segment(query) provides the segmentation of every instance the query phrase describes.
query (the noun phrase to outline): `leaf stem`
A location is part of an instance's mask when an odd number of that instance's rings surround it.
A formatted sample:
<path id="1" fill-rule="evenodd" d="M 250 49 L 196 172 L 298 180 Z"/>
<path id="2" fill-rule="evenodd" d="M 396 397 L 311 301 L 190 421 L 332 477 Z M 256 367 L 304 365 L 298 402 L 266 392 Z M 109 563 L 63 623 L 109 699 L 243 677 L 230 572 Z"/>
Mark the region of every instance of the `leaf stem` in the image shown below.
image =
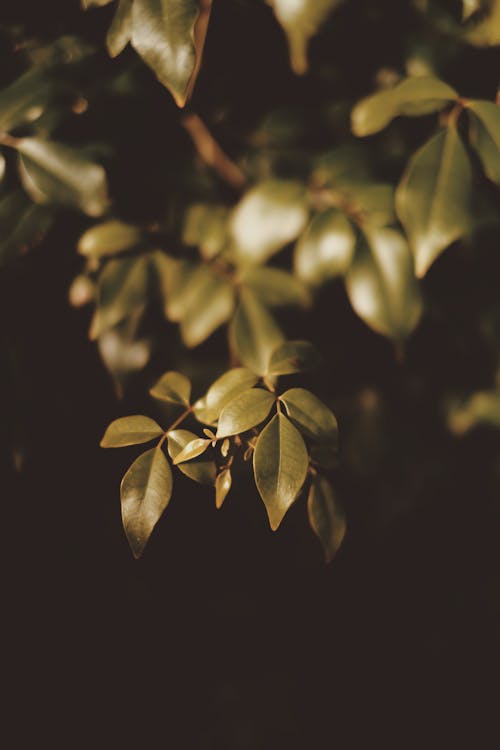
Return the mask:
<path id="1" fill-rule="evenodd" d="M 161 447 L 164 442 L 168 437 L 168 434 L 176 428 L 180 424 L 191 414 L 193 409 L 192 406 L 189 406 L 167 429 L 164 433 L 158 444 L 158 447 Z"/>
<path id="2" fill-rule="evenodd" d="M 185 115 L 181 118 L 181 123 L 190 136 L 194 144 L 196 150 L 199 156 L 206 165 L 210 167 L 226 182 L 232 187 L 238 190 L 242 190 L 246 183 L 246 178 L 243 172 L 228 156 L 222 149 L 197 113 L 192 112 Z"/>

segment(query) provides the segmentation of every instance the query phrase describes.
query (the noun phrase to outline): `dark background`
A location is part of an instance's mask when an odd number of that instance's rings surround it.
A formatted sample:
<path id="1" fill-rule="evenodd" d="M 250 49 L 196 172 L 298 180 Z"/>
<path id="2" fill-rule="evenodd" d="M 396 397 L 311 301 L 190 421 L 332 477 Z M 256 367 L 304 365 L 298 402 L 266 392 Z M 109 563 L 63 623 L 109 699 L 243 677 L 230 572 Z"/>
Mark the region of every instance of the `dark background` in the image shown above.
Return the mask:
<path id="1" fill-rule="evenodd" d="M 176 333 L 156 323 L 161 347 L 151 366 L 118 403 L 110 379 L 87 335 L 89 313 L 69 308 L 66 289 L 81 266 L 73 247 L 86 222 L 70 214 L 62 216 L 41 246 L 0 274 L 3 427 L 2 480 L 4 515 L 6 657 L 11 666 L 6 678 L 18 747 L 47 742 L 54 747 L 136 746 L 219 750 L 385 746 L 447 748 L 463 737 L 475 749 L 497 746 L 500 602 L 498 597 L 500 435 L 484 428 L 458 440 L 447 433 L 441 407 L 448 391 L 491 387 L 497 355 L 479 336 L 479 320 L 496 316 L 500 265 L 497 240 L 484 233 L 475 243 L 446 253 L 423 283 L 429 311 L 399 364 L 390 344 L 367 329 L 352 313 L 340 283 L 327 288 L 307 321 L 293 321 L 295 334 L 312 339 L 325 356 L 325 366 L 311 384 L 335 408 L 341 426 L 341 462 L 334 481 L 346 509 L 350 531 L 334 563 L 324 566 L 319 545 L 308 528 L 304 500 L 297 502 L 277 535 L 268 531 L 264 509 L 249 481 L 236 484 L 220 513 L 206 491 L 178 475 L 173 498 L 141 561 L 133 561 L 121 528 L 118 484 L 135 451 L 103 452 L 97 445 L 106 425 L 116 416 L 154 407 L 143 395 L 155 376 L 171 365 Z M 352 2 L 352 8 L 339 11 L 313 46 L 313 60 L 333 56 L 342 69 L 335 82 L 315 75 L 299 81 L 289 73 L 284 40 L 268 9 L 258 2 L 216 1 L 205 65 L 192 106 L 211 122 L 224 102 L 231 99 L 231 113 L 218 128 L 226 148 L 238 154 L 238 126 L 250 128 L 272 105 L 306 110 L 328 95 L 357 97 L 373 88 L 373 71 L 380 65 L 400 66 L 406 42 L 421 23 L 405 3 Z M 110 166 L 113 191 L 123 212 L 151 216 L 172 190 L 172 159 L 181 161 L 190 146 L 163 89 L 144 71 L 144 108 L 124 104 L 88 117 L 87 129 L 113 134 L 119 153 Z M 100 43 L 110 14 L 105 10 L 81 15 L 76 2 L 15 3 L 3 13 L 6 23 L 24 23 L 27 33 L 49 38 L 70 30 Z M 499 54 L 464 48 L 448 65 L 448 79 L 477 96 L 494 97 Z M 224 347 L 222 334 L 201 348 L 194 361 L 202 362 Z M 314 133 L 319 146 L 330 137 L 323 122 Z M 105 73 L 111 64 L 103 55 L 97 63 Z"/>

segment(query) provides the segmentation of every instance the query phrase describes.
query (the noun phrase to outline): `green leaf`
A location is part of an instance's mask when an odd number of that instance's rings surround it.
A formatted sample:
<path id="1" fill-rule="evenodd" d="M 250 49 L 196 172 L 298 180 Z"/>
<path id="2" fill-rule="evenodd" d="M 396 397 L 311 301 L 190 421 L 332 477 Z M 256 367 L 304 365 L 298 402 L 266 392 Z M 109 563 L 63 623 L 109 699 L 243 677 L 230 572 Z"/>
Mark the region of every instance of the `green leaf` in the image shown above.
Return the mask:
<path id="1" fill-rule="evenodd" d="M 118 0 L 118 5 L 114 17 L 107 34 L 106 43 L 109 54 L 113 58 L 119 55 L 131 40 L 132 32 L 132 0 Z"/>
<path id="2" fill-rule="evenodd" d="M 142 316 L 143 308 L 138 308 L 118 324 L 105 330 L 99 335 L 98 342 L 99 353 L 107 369 L 112 376 L 115 383 L 118 397 L 123 396 L 123 391 L 133 374 L 141 370 L 147 363 L 151 355 L 152 345 L 150 339 L 138 336 L 138 328 Z"/>
<path id="3" fill-rule="evenodd" d="M 428 114 L 442 109 L 451 101 L 458 100 L 458 93 L 452 88 L 438 79 L 428 76 L 418 76 L 405 79 L 393 88 L 373 95 L 361 100 L 353 109 L 351 119 L 352 130 L 355 135 L 361 137 L 371 135 L 385 128 L 393 118 L 401 115 L 416 116 Z"/>
<path id="4" fill-rule="evenodd" d="M 471 101 L 468 105 L 468 110 L 471 114 L 470 143 L 478 154 L 487 177 L 500 186 L 500 107 L 492 102 L 484 101 Z"/>
<path id="5" fill-rule="evenodd" d="M 240 278 L 242 283 L 253 292 L 260 302 L 269 307 L 282 307 L 293 306 L 306 307 L 310 305 L 311 301 L 310 293 L 302 281 L 286 271 L 274 268 L 257 266 L 250 266 L 243 271 Z"/>
<path id="6" fill-rule="evenodd" d="M 220 415 L 218 425 L 217 434 L 217 438 L 222 438 L 241 433 L 248 430 L 264 421 L 268 415 L 275 401 L 275 396 L 268 391 L 258 388 L 252 388 L 236 396 L 225 406 Z"/>
<path id="7" fill-rule="evenodd" d="M 287 341 L 278 346 L 272 353 L 269 364 L 269 374 L 278 376 L 283 375 L 288 375 L 313 369 L 318 366 L 321 361 L 321 357 L 313 345 L 306 341 Z"/>
<path id="8" fill-rule="evenodd" d="M 278 528 L 284 516 L 299 494 L 306 478 L 308 469 L 308 456 L 306 447 L 300 433 L 283 414 L 276 414 L 260 434 L 256 444 L 253 458 L 255 479 L 258 490 L 266 508 L 271 528 L 274 532 Z"/>
<path id="9" fill-rule="evenodd" d="M 0 244 L 0 266 L 8 263 L 15 258 L 25 253 L 32 246 L 41 241 L 53 222 L 53 214 L 47 208 L 35 205 L 29 201 L 21 190 L 11 192 L 0 198 L 0 225 L 1 229 Z"/>
<path id="10" fill-rule="evenodd" d="M 256 298 L 249 290 L 242 290 L 240 294 L 240 302 L 231 323 L 229 332 L 231 348 L 236 353 L 243 365 L 259 375 L 266 374 L 271 354 L 284 339 L 283 335 L 276 322 L 269 312 Z"/>
<path id="11" fill-rule="evenodd" d="M 96 309 L 89 334 L 91 339 L 98 338 L 105 330 L 114 326 L 134 312 L 144 308 L 148 299 L 148 261 L 146 257 L 137 257 L 109 261 L 101 273 L 98 280 L 97 301 Z"/>
<path id="12" fill-rule="evenodd" d="M 463 21 L 468 20 L 471 16 L 482 8 L 482 0 L 462 0 L 462 17 Z"/>
<path id="13" fill-rule="evenodd" d="M 189 406 L 191 393 L 191 382 L 187 377 L 180 373 L 173 371 L 168 371 L 160 378 L 150 390 L 150 395 L 156 399 L 184 406 Z"/>
<path id="14" fill-rule="evenodd" d="M 197 438 L 187 443 L 183 449 L 178 453 L 173 461 L 174 465 L 193 460 L 205 452 L 212 441 L 210 439 Z"/>
<path id="15" fill-rule="evenodd" d="M 404 340 L 416 327 L 421 317 L 422 303 L 420 291 L 414 273 L 412 256 L 405 238 L 398 230 L 385 228 L 366 231 L 365 240 L 360 241 L 354 260 L 345 278 L 347 294 L 356 313 L 374 330 L 397 341 Z"/>
<path id="16" fill-rule="evenodd" d="M 216 494 L 216 508 L 219 509 L 221 508 L 231 488 L 232 482 L 232 478 L 230 469 L 226 468 L 217 476 L 215 484 Z"/>
<path id="17" fill-rule="evenodd" d="M 500 429 L 500 393 L 497 391 L 479 391 L 475 393 L 463 403 L 451 409 L 448 418 L 450 428 L 455 434 L 462 435 L 478 425 L 486 425 Z"/>
<path id="18" fill-rule="evenodd" d="M 106 430 L 100 444 L 104 448 L 115 448 L 144 443 L 154 439 L 163 435 L 163 430 L 155 421 L 148 417 L 140 415 L 133 415 L 135 416 L 124 417 L 113 421 Z"/>
<path id="19" fill-rule="evenodd" d="M 178 465 L 180 471 L 193 480 L 202 484 L 214 485 L 216 477 L 216 466 L 214 460 L 205 453 L 186 463 L 182 463 Z M 169 455 L 174 460 L 186 446 L 194 440 L 199 439 L 197 435 L 187 430 L 181 429 L 169 431 L 167 438 Z"/>
<path id="20" fill-rule="evenodd" d="M 371 227 L 383 227 L 395 223 L 396 219 L 395 206 L 395 192 L 392 185 L 384 183 L 366 183 L 362 184 L 351 184 L 348 189 L 350 207 L 352 211 L 360 216 L 364 225 L 368 225 Z"/>
<path id="21" fill-rule="evenodd" d="M 488 6 L 489 14 L 478 23 L 472 26 L 470 30 L 466 31 L 465 38 L 470 43 L 479 46 L 493 46 L 500 45 L 500 0 L 490 0 Z"/>
<path id="22" fill-rule="evenodd" d="M 288 40 L 291 66 L 294 72 L 300 75 L 305 73 L 308 69 L 307 50 L 309 41 L 316 33 L 330 12 L 339 4 L 340 0 L 267 0 L 273 8 L 277 19 L 285 31 Z"/>
<path id="23" fill-rule="evenodd" d="M 194 405 L 194 414 L 199 421 L 209 424 L 213 424 L 217 421 L 222 410 L 231 400 L 244 391 L 253 387 L 258 382 L 258 375 L 245 368 L 234 368 L 225 373 L 212 384 L 204 397 L 198 400 Z"/>
<path id="24" fill-rule="evenodd" d="M 141 556 L 154 528 L 167 506 L 171 498 L 173 481 L 171 469 L 161 448 L 157 447 L 147 451 L 137 458 L 126 473 L 121 483 L 122 518 L 126 535 L 134 556 L 137 560 Z"/>
<path id="25" fill-rule="evenodd" d="M 199 297 L 186 308 L 180 324 L 181 335 L 185 345 L 190 348 L 197 346 L 210 336 L 215 330 L 229 320 L 234 310 L 235 303 L 233 287 L 227 280 L 209 271 L 210 277 L 206 276 L 207 282 L 199 285 Z"/>
<path id="26" fill-rule="evenodd" d="M 89 216 L 96 217 L 102 215 L 108 207 L 107 186 L 106 174 L 102 166 L 91 161 L 84 156 L 81 151 L 61 143 L 35 138 L 23 138 L 16 141 L 16 148 L 20 154 L 20 173 L 23 186 L 35 202 L 42 203 L 48 202 L 77 207 Z"/>
<path id="27" fill-rule="evenodd" d="M 204 38 L 195 40 L 195 26 L 200 15 L 200 0 L 134 0 L 132 8 L 132 45 L 156 75 L 160 81 L 172 94 L 178 106 L 183 107 L 186 102 L 192 83 L 192 79 L 197 67 L 197 58 L 201 56 Z M 205 14 L 209 12 L 209 4 L 206 4 Z"/>
<path id="28" fill-rule="evenodd" d="M 221 252 L 227 241 L 227 220 L 229 212 L 226 206 L 220 205 L 197 204 L 190 206 L 185 216 L 182 241 L 186 245 L 199 247 L 201 254 L 207 259 L 211 259 Z"/>
<path id="29" fill-rule="evenodd" d="M 46 67 L 41 66 L 25 73 L 0 92 L 0 132 L 6 132 L 11 131 L 26 123 L 34 123 L 42 116 L 49 106 L 53 104 L 61 93 L 63 86 L 49 72 Z"/>
<path id="30" fill-rule="evenodd" d="M 320 285 L 333 278 L 346 272 L 352 260 L 356 239 L 353 227 L 345 215 L 336 209 L 329 209 L 315 216 L 306 231 L 296 245 L 294 256 L 294 269 L 299 278 L 310 285 Z"/>
<path id="31" fill-rule="evenodd" d="M 415 260 L 416 275 L 421 278 L 445 248 L 458 239 L 462 237 L 471 229 L 472 219 L 471 215 L 472 171 L 469 157 L 454 125 L 450 125 L 432 138 L 414 154 L 396 191 L 396 208 L 399 218 L 407 233 Z"/>
<path id="32" fill-rule="evenodd" d="M 307 195 L 304 185 L 295 181 L 270 179 L 260 183 L 248 191 L 233 211 L 230 221 L 230 232 L 239 258 L 243 261 L 256 264 L 263 263 L 289 243 L 296 239 L 306 226 L 309 214 Z"/>
<path id="33" fill-rule="evenodd" d="M 318 537 L 324 549 L 326 563 L 331 562 L 339 549 L 345 536 L 346 528 L 345 514 L 336 499 L 330 481 L 317 475 L 312 481 L 308 496 L 307 506 L 310 525 Z"/>
<path id="34" fill-rule="evenodd" d="M 78 245 L 78 252 L 83 256 L 100 258 L 110 256 L 130 249 L 139 243 L 141 239 L 141 231 L 136 227 L 117 220 L 110 220 L 89 228 L 80 238 Z"/>
<path id="35" fill-rule="evenodd" d="M 284 405 L 290 418 L 306 436 L 317 442 L 337 444 L 338 436 L 337 420 L 332 412 L 324 403 L 308 390 L 301 388 L 293 388 L 288 390 L 280 396 L 280 400 Z"/>

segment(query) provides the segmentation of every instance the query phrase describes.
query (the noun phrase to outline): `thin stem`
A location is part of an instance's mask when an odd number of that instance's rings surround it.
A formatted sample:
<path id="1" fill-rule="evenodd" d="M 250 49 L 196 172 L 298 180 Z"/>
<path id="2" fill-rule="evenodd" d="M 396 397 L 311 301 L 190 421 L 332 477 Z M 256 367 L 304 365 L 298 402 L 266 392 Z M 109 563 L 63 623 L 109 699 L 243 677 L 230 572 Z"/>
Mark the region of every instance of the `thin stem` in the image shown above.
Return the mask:
<path id="1" fill-rule="evenodd" d="M 240 191 L 246 185 L 246 177 L 242 171 L 227 155 L 219 145 L 197 113 L 188 113 L 181 118 L 181 123 L 192 139 L 197 152 L 200 157 L 205 164 L 213 169 L 226 182 L 232 187 Z"/>
<path id="2" fill-rule="evenodd" d="M 173 430 L 180 424 L 190 415 L 192 411 L 192 407 L 190 405 L 167 429 L 158 444 L 158 447 L 161 447 L 164 442 L 168 437 L 168 434 Z"/>

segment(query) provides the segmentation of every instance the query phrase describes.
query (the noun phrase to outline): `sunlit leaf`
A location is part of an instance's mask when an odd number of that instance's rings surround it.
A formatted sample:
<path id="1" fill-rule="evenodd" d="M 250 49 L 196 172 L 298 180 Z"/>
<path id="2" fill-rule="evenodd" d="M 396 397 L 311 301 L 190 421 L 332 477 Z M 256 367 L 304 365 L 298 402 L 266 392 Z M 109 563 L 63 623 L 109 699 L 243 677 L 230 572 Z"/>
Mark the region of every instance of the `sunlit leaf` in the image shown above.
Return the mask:
<path id="1" fill-rule="evenodd" d="M 70 205 L 78 208 L 90 216 L 96 217 L 102 215 L 108 207 L 107 186 L 106 174 L 102 166 L 87 159 L 80 150 L 57 142 L 34 138 L 23 138 L 16 141 L 16 147 L 20 154 L 20 172 L 23 185 L 32 198 L 39 203 L 49 202 L 57 204 Z"/>
<path id="2" fill-rule="evenodd" d="M 306 190 L 303 184 L 295 181 L 271 179 L 260 183 L 246 193 L 234 210 L 230 222 L 230 230 L 238 255 L 242 260 L 256 264 L 264 262 L 290 242 L 296 239 L 306 226 L 309 214 Z"/>
<path id="3" fill-rule="evenodd" d="M 255 447 L 253 462 L 256 485 L 267 511 L 271 528 L 274 532 L 278 528 L 284 516 L 299 494 L 306 478 L 308 469 L 308 454 L 303 439 L 298 431 L 288 419 L 282 414 L 276 414 L 260 434 Z"/>
<path id="4" fill-rule="evenodd" d="M 472 221 L 470 204 L 472 188 L 472 171 L 469 158 L 457 130 L 452 124 L 431 138 L 412 158 L 396 192 L 396 207 L 399 218 L 406 231 L 414 257 L 417 277 L 422 277 L 442 251 L 452 243 L 463 236 L 471 229 Z"/>
<path id="5" fill-rule="evenodd" d="M 360 241 L 352 264 L 345 278 L 347 292 L 352 305 L 357 314 L 374 330 L 395 340 L 401 341 L 410 334 L 419 322 L 422 310 L 422 302 L 419 287 L 415 277 L 412 256 L 405 238 L 397 229 L 375 229 L 366 233 L 366 241 Z"/>
<path id="6" fill-rule="evenodd" d="M 196 204 L 188 208 L 184 222 L 182 241 L 186 245 L 199 247 L 201 253 L 206 259 L 211 259 L 221 252 L 227 242 L 227 224 L 228 210 L 225 206 L 204 204 Z"/>
<path id="7" fill-rule="evenodd" d="M 427 76 L 417 76 L 404 79 L 392 89 L 385 90 L 361 100 L 353 109 L 351 122 L 353 133 L 358 136 L 368 136 L 385 128 L 393 118 L 401 115 L 412 116 L 425 115 L 442 109 L 451 101 L 458 99 L 458 93 L 452 88 L 443 82 L 435 78 Z"/>
<path id="8" fill-rule="evenodd" d="M 236 396 L 225 406 L 220 415 L 217 432 L 217 438 L 222 438 L 241 433 L 248 430 L 264 421 L 268 415 L 275 401 L 275 397 L 269 391 L 259 388 L 252 388 Z"/>
<path id="9" fill-rule="evenodd" d="M 218 420 L 221 411 L 229 402 L 239 394 L 251 388 L 257 383 L 258 377 L 255 373 L 245 368 L 234 368 L 225 373 L 212 384 L 203 398 L 199 399 L 194 406 L 194 413 L 197 419 L 203 423 L 212 424 Z"/>
<path id="10" fill-rule="evenodd" d="M 466 32 L 465 37 L 468 42 L 478 46 L 493 46 L 500 45 L 500 0 L 490 0 L 487 7 L 488 13 L 480 22 L 474 25 Z"/>
<path id="11" fill-rule="evenodd" d="M 197 346 L 207 338 L 220 326 L 229 320 L 233 312 L 235 304 L 233 287 L 227 280 L 209 271 L 210 275 L 206 277 L 206 283 L 200 283 L 198 290 L 199 295 L 196 301 L 192 301 L 189 305 L 186 304 L 180 326 L 181 334 L 184 344 L 190 348 Z"/>
<path id="12" fill-rule="evenodd" d="M 269 374 L 278 376 L 283 375 L 288 375 L 313 369 L 318 366 L 321 361 L 321 357 L 313 345 L 306 341 L 287 341 L 278 346 L 272 353 L 269 364 Z"/>
<path id="13" fill-rule="evenodd" d="M 351 224 L 344 214 L 336 209 L 329 209 L 316 215 L 307 229 L 296 245 L 294 257 L 294 268 L 298 277 L 308 284 L 319 285 L 338 275 L 345 273 L 352 259 L 355 246 L 355 234 Z"/>
<path id="14" fill-rule="evenodd" d="M 150 395 L 159 400 L 165 401 L 185 406 L 189 406 L 191 393 L 191 384 L 189 379 L 182 374 L 174 371 L 169 371 L 164 374 L 155 384 L 150 391 Z"/>
<path id="15" fill-rule="evenodd" d="M 267 372 L 270 357 L 275 348 L 285 339 L 276 322 L 269 312 L 255 297 L 249 290 L 243 290 L 240 295 L 240 302 L 232 319 L 230 329 L 230 339 L 231 347 L 245 366 L 257 374 L 262 375 Z"/>
<path id="16" fill-rule="evenodd" d="M 186 463 L 180 463 L 177 468 L 187 476 L 193 480 L 202 484 L 214 485 L 216 477 L 216 466 L 214 460 L 206 452 L 203 454 Z M 181 429 L 177 429 L 169 432 L 167 438 L 169 455 L 174 460 L 187 445 L 193 441 L 199 439 L 197 435 L 187 430 Z"/>
<path id="17" fill-rule="evenodd" d="M 118 5 L 114 17 L 107 34 L 106 43 L 110 56 L 115 57 L 119 55 L 131 40 L 132 30 L 132 4 L 133 0 L 118 0 Z"/>
<path id="18" fill-rule="evenodd" d="M 462 0 L 462 18 L 464 21 L 471 17 L 475 13 L 482 8 L 483 0 Z"/>
<path id="19" fill-rule="evenodd" d="M 141 415 L 135 415 L 117 419 L 108 426 L 100 444 L 104 448 L 114 448 L 144 443 L 162 435 L 164 431 L 155 421 L 148 417 Z"/>
<path id="20" fill-rule="evenodd" d="M 182 450 L 178 453 L 173 461 L 174 465 L 193 460 L 205 452 L 212 441 L 210 439 L 197 438 L 187 443 Z"/>
<path id="21" fill-rule="evenodd" d="M 331 562 L 341 545 L 345 535 L 346 529 L 345 515 L 335 496 L 332 486 L 328 480 L 319 476 L 315 476 L 312 481 L 308 496 L 307 506 L 310 525 L 318 537 L 324 549 L 325 559 L 327 563 Z"/>
<path id="22" fill-rule="evenodd" d="M 81 255 L 100 258 L 110 256 L 129 249 L 137 245 L 141 238 L 141 231 L 136 227 L 118 220 L 110 220 L 94 226 L 87 230 L 80 238 L 78 245 L 78 251 Z"/>
<path id="23" fill-rule="evenodd" d="M 96 309 L 89 336 L 93 339 L 98 338 L 105 330 L 115 325 L 128 316 L 135 310 L 143 308 L 148 298 L 148 262 L 146 257 L 136 257 L 109 261 L 101 273 L 98 280 L 97 299 Z"/>
<path id="24" fill-rule="evenodd" d="M 231 488 L 232 482 L 232 478 L 230 469 L 226 468 L 217 476 L 215 484 L 216 494 L 216 508 L 219 509 L 221 508 Z"/>
<path id="25" fill-rule="evenodd" d="M 310 293 L 302 281 L 291 274 L 280 269 L 258 266 L 252 266 L 245 269 L 241 275 L 241 282 L 253 292 L 260 302 L 270 307 L 300 306 L 304 307 L 309 305 L 311 301 Z"/>
<path id="26" fill-rule="evenodd" d="M 488 101 L 471 101 L 468 105 L 468 111 L 473 113 L 470 132 L 470 142 L 478 154 L 487 177 L 500 186 L 500 106 Z"/>
<path id="27" fill-rule="evenodd" d="M 167 460 L 161 449 L 157 447 L 147 451 L 136 459 L 123 478 L 121 485 L 122 518 L 126 535 L 135 558 L 140 558 L 155 526 L 169 503 L 172 492 L 172 472 Z"/>
<path id="28" fill-rule="evenodd" d="M 324 403 L 308 390 L 301 388 L 293 388 L 288 390 L 280 396 L 280 400 L 284 405 L 290 418 L 308 438 L 319 442 L 336 444 L 338 437 L 337 421 L 333 413 Z"/>

